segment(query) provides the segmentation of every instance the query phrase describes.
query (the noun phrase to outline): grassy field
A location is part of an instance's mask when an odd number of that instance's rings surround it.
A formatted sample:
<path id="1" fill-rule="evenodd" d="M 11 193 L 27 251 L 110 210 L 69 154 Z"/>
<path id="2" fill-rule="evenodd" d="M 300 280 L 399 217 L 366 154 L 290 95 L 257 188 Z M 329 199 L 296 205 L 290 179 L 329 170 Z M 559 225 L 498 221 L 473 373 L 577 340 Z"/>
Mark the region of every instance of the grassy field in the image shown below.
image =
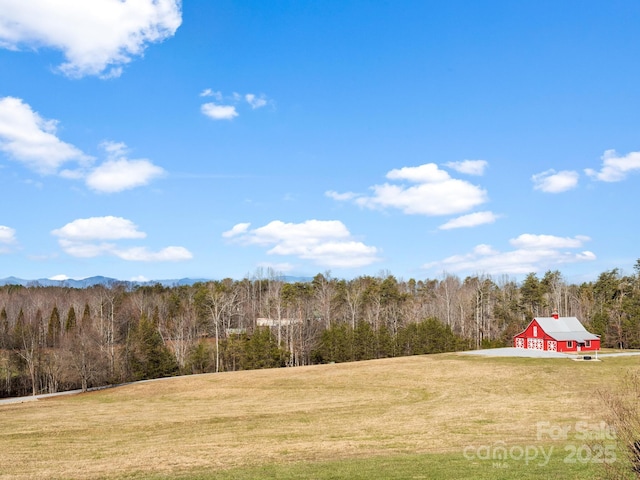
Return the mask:
<path id="1" fill-rule="evenodd" d="M 604 413 L 595 391 L 611 383 L 631 368 L 640 367 L 640 357 L 608 358 L 600 362 L 578 362 L 566 359 L 486 358 L 453 353 L 320 366 L 201 375 L 146 382 L 78 395 L 0 406 L 0 479 L 63 478 L 177 478 L 209 479 L 304 478 L 328 479 L 492 478 L 598 478 L 603 451 L 587 450 L 585 437 L 600 431 Z M 611 441 L 597 439 L 595 447 Z M 604 456 L 620 454 L 607 449 Z"/>

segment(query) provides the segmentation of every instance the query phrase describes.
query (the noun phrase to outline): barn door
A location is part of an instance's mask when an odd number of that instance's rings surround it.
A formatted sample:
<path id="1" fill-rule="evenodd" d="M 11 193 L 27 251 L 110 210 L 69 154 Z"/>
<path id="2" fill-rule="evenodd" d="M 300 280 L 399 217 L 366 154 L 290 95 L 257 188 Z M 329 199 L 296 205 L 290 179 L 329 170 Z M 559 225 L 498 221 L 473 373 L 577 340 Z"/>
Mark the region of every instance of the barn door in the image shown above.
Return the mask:
<path id="1" fill-rule="evenodd" d="M 547 350 L 549 351 L 556 352 L 557 350 L 557 343 L 558 342 L 549 340 L 547 343 Z"/>
<path id="2" fill-rule="evenodd" d="M 542 339 L 532 338 L 527 338 L 527 347 L 528 349 L 539 350 L 543 350 L 544 348 L 544 342 Z"/>
<path id="3" fill-rule="evenodd" d="M 516 348 L 524 348 L 524 338 L 516 338 Z"/>

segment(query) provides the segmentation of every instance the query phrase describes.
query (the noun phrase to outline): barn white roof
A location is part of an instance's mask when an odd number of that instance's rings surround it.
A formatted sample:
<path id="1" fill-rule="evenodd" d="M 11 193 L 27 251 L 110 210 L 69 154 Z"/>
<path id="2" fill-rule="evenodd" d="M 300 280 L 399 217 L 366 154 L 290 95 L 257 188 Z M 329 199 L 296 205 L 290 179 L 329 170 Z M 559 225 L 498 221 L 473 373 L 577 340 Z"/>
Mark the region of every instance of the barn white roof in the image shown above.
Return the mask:
<path id="1" fill-rule="evenodd" d="M 587 340 L 598 340 L 599 337 L 587 331 L 580 321 L 575 317 L 561 317 L 557 318 L 549 317 L 537 317 L 534 318 L 543 330 L 547 334 L 555 339 L 560 341 L 571 340 L 579 342 L 583 342 Z"/>

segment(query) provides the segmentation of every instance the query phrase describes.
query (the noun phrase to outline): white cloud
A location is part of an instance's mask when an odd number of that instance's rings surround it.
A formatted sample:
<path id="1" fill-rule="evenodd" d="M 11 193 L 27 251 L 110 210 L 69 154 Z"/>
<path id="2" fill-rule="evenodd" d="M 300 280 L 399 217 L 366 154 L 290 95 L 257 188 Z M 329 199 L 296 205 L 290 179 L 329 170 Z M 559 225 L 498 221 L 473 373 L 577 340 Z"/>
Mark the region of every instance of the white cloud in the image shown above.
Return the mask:
<path id="1" fill-rule="evenodd" d="M 208 87 L 200 93 L 201 97 L 213 97 L 217 102 L 209 102 L 201 105 L 201 112 L 205 115 L 215 120 L 231 120 L 239 115 L 237 108 L 246 102 L 253 110 L 264 107 L 270 103 L 270 102 L 264 94 L 257 95 L 252 93 L 248 93 L 244 95 L 234 92 L 229 96 L 225 96 L 219 91 L 214 91 Z"/>
<path id="2" fill-rule="evenodd" d="M 121 240 L 137 239 L 146 238 L 146 233 L 139 231 L 137 226 L 129 220 L 121 217 L 106 216 L 74 220 L 59 229 L 55 229 L 51 233 L 59 238 L 59 244 L 66 253 L 75 257 L 90 258 L 102 255 L 111 255 L 129 261 L 159 262 L 164 261 L 178 261 L 189 260 L 194 256 L 184 247 L 172 246 L 164 248 L 156 252 L 150 251 L 145 247 L 137 247 L 121 248 L 115 242 Z"/>
<path id="3" fill-rule="evenodd" d="M 99 146 L 106 152 L 106 160 L 101 164 L 95 167 L 61 171 L 59 176 L 70 179 L 83 180 L 90 189 L 100 193 L 114 193 L 146 185 L 153 180 L 166 174 L 165 170 L 146 159 L 129 160 L 126 156 L 128 150 L 125 144 L 121 142 L 104 142 Z"/>
<path id="4" fill-rule="evenodd" d="M 347 228 L 342 222 L 334 220 L 330 221 L 313 220 L 309 220 L 302 223 L 285 223 L 281 221 L 273 221 L 266 225 L 253 230 L 249 236 L 245 237 L 247 243 L 253 243 L 263 245 L 274 243 L 278 243 L 284 240 L 288 243 L 314 243 L 320 240 L 338 238 L 349 238 L 350 234 Z"/>
<path id="5" fill-rule="evenodd" d="M 142 275 L 137 275 L 139 276 L 132 277 L 130 280 L 130 281 L 135 282 L 148 282 L 149 280 L 148 278 Z"/>
<path id="6" fill-rule="evenodd" d="M 118 249 L 114 249 L 112 253 L 123 260 L 132 261 L 152 262 L 165 261 L 182 261 L 191 259 L 193 256 L 185 247 L 171 246 L 156 252 L 149 251 L 146 247 L 136 247 L 122 250 Z"/>
<path id="7" fill-rule="evenodd" d="M 124 218 L 111 216 L 95 217 L 74 220 L 61 228 L 53 230 L 52 234 L 61 238 L 72 241 L 101 240 L 136 239 L 139 238 L 145 238 L 147 234 L 139 231 L 137 226 L 129 220 Z"/>
<path id="8" fill-rule="evenodd" d="M 141 186 L 146 185 L 152 180 L 165 174 L 164 170 L 145 159 L 135 160 L 129 160 L 122 158 L 117 160 L 109 160 L 94 169 L 86 176 L 86 183 L 88 187 L 96 191 L 104 193 L 113 193 Z"/>
<path id="9" fill-rule="evenodd" d="M 7 226 L 0 225 L 0 244 L 10 244 L 16 241 L 16 235 L 15 229 L 11 228 Z"/>
<path id="10" fill-rule="evenodd" d="M 11 252 L 11 248 L 16 242 L 16 230 L 7 226 L 0 225 L 0 254 L 5 254 Z"/>
<path id="11" fill-rule="evenodd" d="M 117 246 L 113 243 L 102 242 L 96 243 L 85 241 L 70 240 L 66 238 L 59 238 L 58 242 L 62 249 L 69 255 L 80 258 L 91 258 L 108 254 L 113 251 Z"/>
<path id="12" fill-rule="evenodd" d="M 340 193 L 333 191 L 328 191 L 324 193 L 326 194 L 324 195 L 328 197 L 338 201 L 344 201 L 351 200 L 359 196 L 355 193 L 351 192 Z"/>
<path id="13" fill-rule="evenodd" d="M 640 170 L 640 152 L 631 152 L 624 156 L 619 156 L 615 150 L 606 150 L 602 157 L 602 166 L 599 172 L 592 169 L 585 169 L 585 173 L 594 179 L 607 182 L 616 182 L 624 180 L 628 174 Z"/>
<path id="14" fill-rule="evenodd" d="M 464 174 L 480 176 L 484 174 L 484 169 L 488 166 L 488 162 L 484 160 L 462 160 L 464 161 L 450 162 L 444 164 L 444 165 L 457 171 Z"/>
<path id="15" fill-rule="evenodd" d="M 459 228 L 466 228 L 473 227 L 485 224 L 493 223 L 497 220 L 498 216 L 490 211 L 484 211 L 465 215 L 455 218 L 438 227 L 440 230 L 447 230 Z"/>
<path id="16" fill-rule="evenodd" d="M 406 214 L 417 214 L 430 216 L 455 214 L 464 212 L 484 203 L 488 200 L 486 191 L 466 181 L 452 178 L 446 171 L 439 169 L 436 164 L 430 163 L 415 167 L 407 167 L 391 170 L 386 177 L 391 180 L 404 180 L 419 184 L 417 185 L 390 184 L 376 185 L 370 188 L 375 192 L 372 196 L 358 196 L 354 198 L 356 204 L 371 209 L 392 207 L 400 210 Z M 333 192 L 329 195 L 335 198 L 345 194 Z"/>
<path id="17" fill-rule="evenodd" d="M 221 235 L 225 238 L 230 238 L 244 233 L 247 232 L 248 228 L 250 227 L 250 223 L 240 223 L 236 225 L 230 230 L 225 232 Z"/>
<path id="18" fill-rule="evenodd" d="M 238 116 L 235 106 L 229 105 L 218 105 L 212 102 L 202 104 L 201 109 L 203 114 L 215 120 L 229 120 L 233 118 Z"/>
<path id="19" fill-rule="evenodd" d="M 543 235 L 524 234 L 509 241 L 516 249 L 505 252 L 501 252 L 488 245 L 482 244 L 475 247 L 470 253 L 448 257 L 442 260 L 425 264 L 423 268 L 443 270 L 451 272 L 466 272 L 471 274 L 479 272 L 491 274 L 523 274 L 542 271 L 555 268 L 561 264 L 575 263 L 595 260 L 596 255 L 589 251 L 572 251 L 583 247 L 583 244 L 589 240 L 587 236 L 565 237 L 558 237 L 550 235 Z"/>
<path id="20" fill-rule="evenodd" d="M 259 96 L 259 97 L 254 94 L 249 93 L 245 95 L 245 99 L 250 106 L 254 109 L 260 108 L 265 106 L 267 105 L 267 101 L 264 95 Z"/>
<path id="21" fill-rule="evenodd" d="M 66 169 L 59 171 L 59 177 L 71 180 L 84 180 L 87 174 L 85 169 L 79 168 L 81 169 Z"/>
<path id="22" fill-rule="evenodd" d="M 68 276 L 63 274 L 58 274 L 60 275 L 55 275 L 51 277 L 49 277 L 49 280 L 59 281 L 63 281 L 70 280 L 70 276 L 69 278 Z"/>
<path id="23" fill-rule="evenodd" d="M 495 255 L 499 253 L 499 252 L 493 249 L 494 248 L 489 245 L 485 244 L 480 244 L 473 248 L 473 250 L 474 254 L 481 255 Z"/>
<path id="24" fill-rule="evenodd" d="M 237 242 L 243 245 L 250 245 L 271 246 L 267 254 L 274 255 L 293 256 L 306 260 L 312 260 L 315 264 L 330 267 L 362 267 L 378 261 L 378 249 L 352 239 L 350 233 L 344 224 L 339 221 L 309 220 L 298 224 L 273 221 L 266 225 L 249 231 L 249 224 L 239 224 L 222 235 L 228 237 L 234 236 Z"/>
<path id="25" fill-rule="evenodd" d="M 212 97 L 219 101 L 222 101 L 223 97 L 221 92 L 219 91 L 214 91 L 210 88 L 203 90 L 200 94 L 201 97 Z"/>
<path id="26" fill-rule="evenodd" d="M 124 142 L 105 141 L 100 144 L 100 146 L 107 154 L 109 159 L 113 159 L 125 156 L 128 152 L 128 148 Z"/>
<path id="27" fill-rule="evenodd" d="M 146 185 L 155 179 L 165 175 L 165 170 L 146 159 L 137 159 L 131 160 L 127 158 L 128 148 L 123 142 L 106 142 L 100 145 L 107 155 L 107 161 L 87 172 L 62 172 L 63 175 L 73 179 L 74 173 L 79 178 L 84 177 L 87 186 L 96 192 L 105 193 L 114 193 Z"/>
<path id="28" fill-rule="evenodd" d="M 559 237 L 551 235 L 522 234 L 516 238 L 509 241 L 515 247 L 530 249 L 547 249 L 570 248 L 577 248 L 581 247 L 583 243 L 589 241 L 589 237 L 579 235 L 573 238 L 569 237 Z"/>
<path id="29" fill-rule="evenodd" d="M 55 174 L 61 166 L 67 162 L 74 161 L 82 163 L 87 163 L 91 159 L 73 145 L 64 142 L 56 136 L 57 120 L 45 120 L 27 104 L 18 98 L 10 97 L 0 98 L 0 149 L 16 160 L 22 163 L 30 169 L 42 174 Z"/>
<path id="30" fill-rule="evenodd" d="M 65 179 L 84 180 L 89 188 L 99 192 L 113 193 L 145 185 L 154 179 L 163 175 L 165 171 L 146 159 L 130 160 L 126 158 L 127 149 L 125 143 L 107 142 L 101 144 L 107 155 L 107 160 L 97 167 L 93 166 L 95 159 L 86 155 L 76 147 L 60 140 L 56 135 L 57 121 L 44 119 L 20 99 L 12 97 L 0 98 L 0 151 L 6 152 L 9 156 L 22 163 L 28 168 L 42 175 L 56 174 Z M 73 161 L 78 164 L 74 168 L 59 169 L 65 164 Z"/>
<path id="31" fill-rule="evenodd" d="M 174 35 L 181 22 L 181 0 L 28 0 L 0 0 L 0 47 L 18 49 L 23 46 L 28 48 L 47 47 L 59 50 L 64 54 L 66 60 L 58 69 L 70 77 L 81 77 L 87 75 L 99 75 L 103 77 L 116 77 L 121 74 L 123 66 L 134 58 L 142 55 L 148 44 L 162 41 Z"/>
<path id="32" fill-rule="evenodd" d="M 549 193 L 561 193 L 575 188 L 578 184 L 579 174 L 574 171 L 563 171 L 557 172 L 552 169 L 533 175 L 531 178 L 534 184 L 534 189 Z"/>
<path id="33" fill-rule="evenodd" d="M 387 173 L 386 178 L 394 180 L 407 180 L 416 183 L 440 183 L 448 181 L 451 177 L 446 171 L 442 170 L 434 163 L 430 163 L 428 164 L 424 164 L 417 167 L 404 167 L 400 169 L 394 169 Z"/>

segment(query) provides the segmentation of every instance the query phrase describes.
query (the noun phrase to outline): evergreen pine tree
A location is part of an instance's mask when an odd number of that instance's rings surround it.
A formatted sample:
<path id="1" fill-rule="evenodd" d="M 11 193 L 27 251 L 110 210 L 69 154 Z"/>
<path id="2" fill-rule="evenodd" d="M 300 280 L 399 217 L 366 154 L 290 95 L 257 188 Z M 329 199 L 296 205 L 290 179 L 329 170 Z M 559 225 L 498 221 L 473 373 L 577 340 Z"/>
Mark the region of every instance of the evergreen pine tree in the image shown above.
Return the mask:
<path id="1" fill-rule="evenodd" d="M 160 334 L 153 320 L 143 316 L 132 336 L 129 351 L 129 366 L 132 378 L 138 380 L 157 378 L 174 375 L 178 373 L 178 365 L 174 356 L 164 343 Z"/>
<path id="2" fill-rule="evenodd" d="M 65 323 L 65 331 L 68 332 L 75 328 L 77 323 L 76 318 L 75 310 L 73 306 L 71 306 L 68 312 L 67 317 Z"/>

